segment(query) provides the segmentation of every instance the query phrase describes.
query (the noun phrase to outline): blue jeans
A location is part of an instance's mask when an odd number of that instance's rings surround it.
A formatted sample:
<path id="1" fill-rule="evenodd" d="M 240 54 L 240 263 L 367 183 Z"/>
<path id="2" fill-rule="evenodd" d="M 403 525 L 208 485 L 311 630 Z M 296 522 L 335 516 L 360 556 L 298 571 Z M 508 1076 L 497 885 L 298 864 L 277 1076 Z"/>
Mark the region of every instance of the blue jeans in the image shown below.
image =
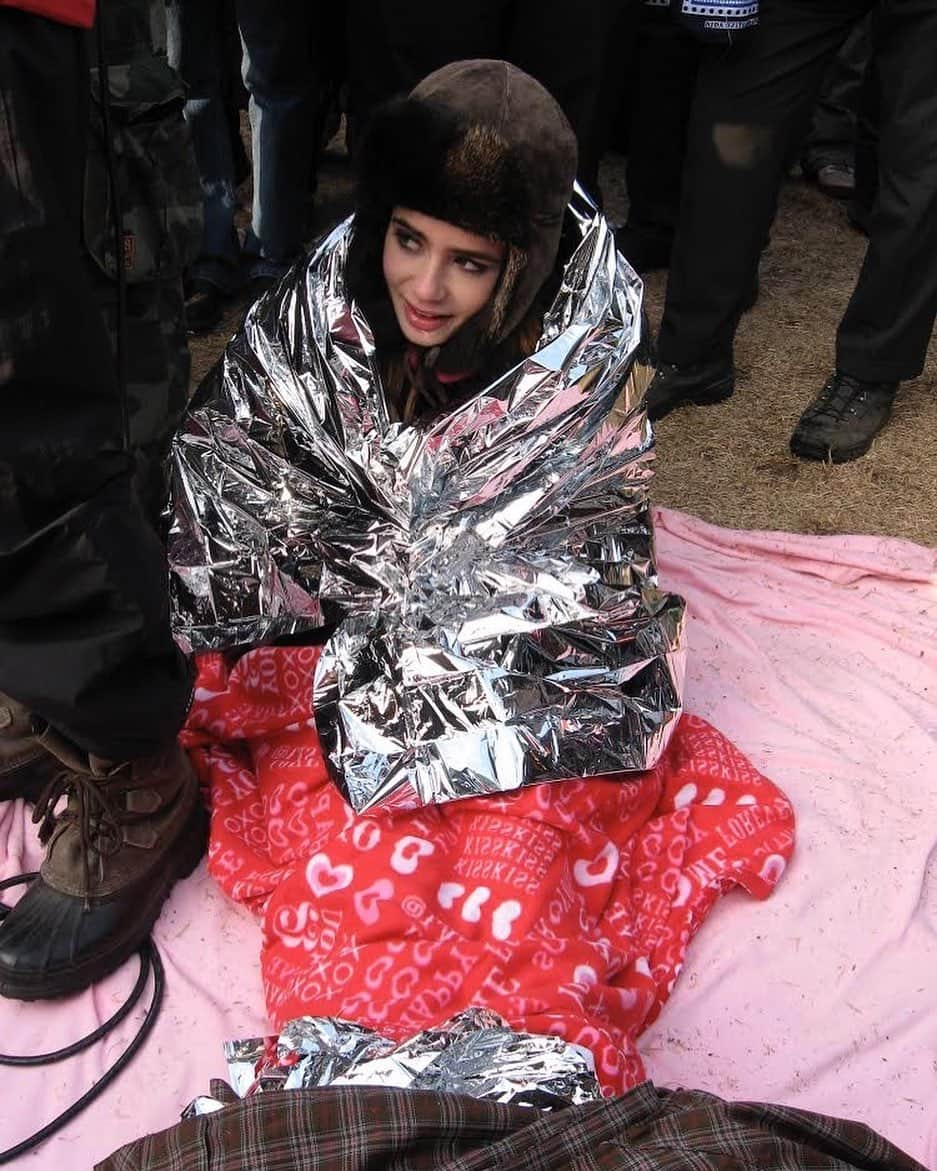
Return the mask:
<path id="1" fill-rule="evenodd" d="M 311 52 L 311 28 L 314 6 L 305 0 L 174 0 L 168 5 L 170 58 L 189 88 L 185 114 L 191 128 L 201 179 L 205 220 L 202 250 L 191 273 L 231 293 L 249 277 L 281 274 L 303 250 L 315 147 L 311 128 L 314 124 L 316 95 Z M 242 76 L 250 98 L 254 190 L 251 223 L 242 246 L 235 231 L 235 176 L 226 105 L 231 99 L 231 65 L 227 48 L 226 23 L 236 16 L 242 45 Z"/>

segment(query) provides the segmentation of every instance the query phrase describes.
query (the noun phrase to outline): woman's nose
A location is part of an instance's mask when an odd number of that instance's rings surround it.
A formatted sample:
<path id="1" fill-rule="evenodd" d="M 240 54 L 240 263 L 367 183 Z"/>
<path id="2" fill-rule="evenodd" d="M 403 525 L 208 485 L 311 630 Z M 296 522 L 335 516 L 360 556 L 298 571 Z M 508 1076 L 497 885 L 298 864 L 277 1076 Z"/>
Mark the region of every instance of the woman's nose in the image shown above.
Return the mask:
<path id="1" fill-rule="evenodd" d="M 420 300 L 426 303 L 435 303 L 441 301 L 445 295 L 443 266 L 432 259 L 428 259 L 418 272 L 415 283 L 415 291 Z"/>

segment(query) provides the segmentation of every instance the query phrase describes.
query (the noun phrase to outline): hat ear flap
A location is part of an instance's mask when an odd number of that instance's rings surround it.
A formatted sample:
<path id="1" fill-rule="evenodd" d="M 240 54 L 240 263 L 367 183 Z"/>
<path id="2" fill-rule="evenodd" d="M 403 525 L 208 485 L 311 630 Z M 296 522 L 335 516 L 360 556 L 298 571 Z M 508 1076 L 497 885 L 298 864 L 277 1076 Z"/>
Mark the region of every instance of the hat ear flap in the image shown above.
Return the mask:
<path id="1" fill-rule="evenodd" d="M 528 263 L 527 253 L 519 247 L 513 245 L 508 248 L 502 272 L 492 301 L 487 332 L 491 341 L 496 343 L 503 340 L 505 327 L 520 277 Z"/>

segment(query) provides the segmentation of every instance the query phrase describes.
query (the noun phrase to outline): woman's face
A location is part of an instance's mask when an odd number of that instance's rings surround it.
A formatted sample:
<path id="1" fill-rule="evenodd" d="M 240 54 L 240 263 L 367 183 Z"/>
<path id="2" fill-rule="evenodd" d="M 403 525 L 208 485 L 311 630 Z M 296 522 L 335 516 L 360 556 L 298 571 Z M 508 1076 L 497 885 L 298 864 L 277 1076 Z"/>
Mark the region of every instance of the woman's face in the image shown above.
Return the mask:
<path id="1" fill-rule="evenodd" d="M 506 250 L 503 243 L 464 230 L 449 223 L 406 208 L 395 207 L 385 237 L 383 256 L 383 273 L 400 329 L 409 342 L 424 347 L 440 346 L 453 335 L 489 301 L 499 280 Z"/>

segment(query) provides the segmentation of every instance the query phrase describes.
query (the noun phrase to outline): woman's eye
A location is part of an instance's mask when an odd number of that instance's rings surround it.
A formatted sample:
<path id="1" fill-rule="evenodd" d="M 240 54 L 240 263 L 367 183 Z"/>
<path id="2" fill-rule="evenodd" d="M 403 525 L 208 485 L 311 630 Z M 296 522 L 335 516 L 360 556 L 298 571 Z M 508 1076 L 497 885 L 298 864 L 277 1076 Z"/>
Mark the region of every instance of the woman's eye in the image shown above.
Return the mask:
<path id="1" fill-rule="evenodd" d="M 468 273 L 480 275 L 486 272 L 489 267 L 470 257 L 456 257 L 456 263 Z"/>
<path id="2" fill-rule="evenodd" d="M 400 247 L 408 251 L 415 251 L 419 246 L 417 239 L 411 234 L 399 228 L 395 233 L 396 240 Z"/>

